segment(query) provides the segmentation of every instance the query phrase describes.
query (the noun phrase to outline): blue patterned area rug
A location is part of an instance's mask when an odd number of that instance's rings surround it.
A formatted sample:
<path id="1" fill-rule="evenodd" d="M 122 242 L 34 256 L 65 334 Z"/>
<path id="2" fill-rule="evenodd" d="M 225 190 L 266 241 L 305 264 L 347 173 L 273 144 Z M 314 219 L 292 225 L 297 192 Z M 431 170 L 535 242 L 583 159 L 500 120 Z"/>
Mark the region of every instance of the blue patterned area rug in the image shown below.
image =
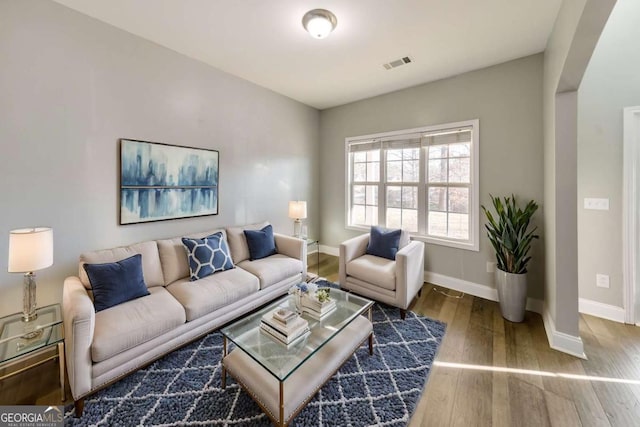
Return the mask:
<path id="1" fill-rule="evenodd" d="M 228 376 L 227 389 L 221 389 L 221 372 L 222 338 L 220 332 L 213 332 L 205 337 L 170 354 L 88 398 L 82 418 L 73 418 L 72 407 L 67 408 L 64 425 L 77 426 L 271 426 L 270 420 L 232 378 Z M 400 320 L 399 309 L 376 303 L 373 310 L 374 336 L 374 356 L 369 356 L 366 342 L 326 384 L 289 425 L 295 426 L 404 426 L 408 423 L 420 397 L 445 331 L 444 323 L 407 312 L 406 321 Z"/>

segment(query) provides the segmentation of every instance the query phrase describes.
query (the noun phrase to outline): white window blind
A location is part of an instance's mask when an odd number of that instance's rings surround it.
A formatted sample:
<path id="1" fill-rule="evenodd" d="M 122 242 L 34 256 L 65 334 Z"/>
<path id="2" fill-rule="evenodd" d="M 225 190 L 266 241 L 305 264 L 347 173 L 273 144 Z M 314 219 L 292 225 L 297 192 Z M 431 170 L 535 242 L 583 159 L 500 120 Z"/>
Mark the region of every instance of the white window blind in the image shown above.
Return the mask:
<path id="1" fill-rule="evenodd" d="M 347 226 L 351 228 L 366 228 L 372 225 L 379 225 L 391 228 L 402 228 L 411 232 L 412 236 L 432 243 L 474 250 L 478 250 L 479 203 L 478 198 L 478 139 L 479 124 L 477 120 L 350 138 L 346 138 L 347 172 Z"/>

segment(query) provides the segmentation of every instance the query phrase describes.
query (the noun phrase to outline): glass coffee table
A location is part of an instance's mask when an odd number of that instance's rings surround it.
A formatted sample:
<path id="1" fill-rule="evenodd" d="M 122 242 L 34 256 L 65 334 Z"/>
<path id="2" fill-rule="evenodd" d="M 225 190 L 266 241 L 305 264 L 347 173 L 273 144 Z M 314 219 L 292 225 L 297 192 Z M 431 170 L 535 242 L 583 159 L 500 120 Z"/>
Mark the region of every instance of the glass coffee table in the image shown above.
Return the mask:
<path id="1" fill-rule="evenodd" d="M 277 425 L 287 425 L 316 393 L 368 338 L 369 344 L 369 355 L 373 354 L 373 331 L 371 316 L 372 301 L 338 289 L 330 289 L 330 297 L 336 301 L 337 309 L 321 320 L 315 320 L 305 314 L 301 316 L 309 321 L 310 332 L 305 338 L 289 346 L 279 343 L 259 330 L 263 315 L 279 307 L 295 310 L 294 297 L 288 295 L 261 309 L 221 329 L 223 340 L 222 387 L 226 388 L 226 374 L 230 373 Z M 227 339 L 234 343 L 236 348 L 228 354 Z"/>

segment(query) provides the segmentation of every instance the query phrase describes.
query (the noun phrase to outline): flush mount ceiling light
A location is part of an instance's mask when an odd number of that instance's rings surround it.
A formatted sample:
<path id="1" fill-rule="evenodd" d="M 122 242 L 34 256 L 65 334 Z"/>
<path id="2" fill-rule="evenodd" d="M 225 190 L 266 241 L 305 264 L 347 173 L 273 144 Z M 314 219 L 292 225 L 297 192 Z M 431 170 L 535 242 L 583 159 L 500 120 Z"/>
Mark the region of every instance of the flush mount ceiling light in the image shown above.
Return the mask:
<path id="1" fill-rule="evenodd" d="M 302 20 L 303 27 L 315 38 L 321 39 L 327 37 L 335 28 L 337 24 L 337 17 L 331 12 L 324 9 L 316 9 L 308 11 L 303 17 Z"/>

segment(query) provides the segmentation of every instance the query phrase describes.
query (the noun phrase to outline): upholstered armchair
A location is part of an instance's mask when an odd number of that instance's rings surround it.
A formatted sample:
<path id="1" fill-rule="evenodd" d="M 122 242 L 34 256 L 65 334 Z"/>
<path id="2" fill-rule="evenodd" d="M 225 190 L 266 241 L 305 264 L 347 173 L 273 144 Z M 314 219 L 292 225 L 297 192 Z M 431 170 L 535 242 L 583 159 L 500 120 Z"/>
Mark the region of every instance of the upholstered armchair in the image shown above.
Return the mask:
<path id="1" fill-rule="evenodd" d="M 408 236 L 400 240 L 400 244 L 394 259 L 389 259 L 366 253 L 370 238 L 370 234 L 365 234 L 345 241 L 340 245 L 339 268 L 339 281 L 342 288 L 350 290 L 360 295 L 400 308 L 401 318 L 404 319 L 406 315 L 406 310 L 415 296 L 421 291 L 424 280 L 424 243 L 420 241 L 409 241 Z"/>

